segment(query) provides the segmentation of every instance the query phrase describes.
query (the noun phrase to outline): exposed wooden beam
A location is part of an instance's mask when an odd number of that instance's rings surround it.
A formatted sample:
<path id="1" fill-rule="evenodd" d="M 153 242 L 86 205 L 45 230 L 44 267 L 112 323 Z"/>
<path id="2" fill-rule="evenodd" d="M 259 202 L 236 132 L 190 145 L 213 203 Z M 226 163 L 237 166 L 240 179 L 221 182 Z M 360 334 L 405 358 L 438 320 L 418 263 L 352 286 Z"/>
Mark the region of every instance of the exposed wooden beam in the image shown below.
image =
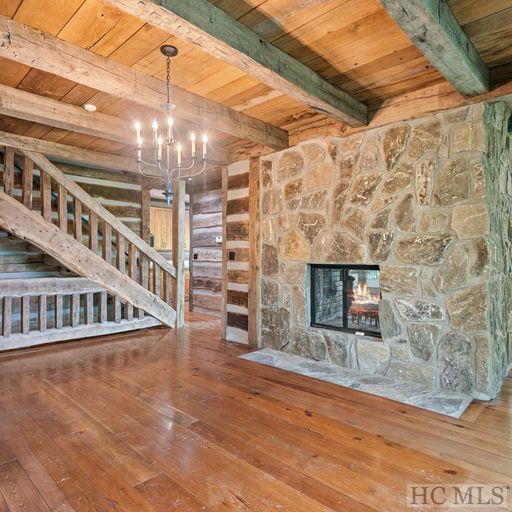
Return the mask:
<path id="1" fill-rule="evenodd" d="M 465 96 L 472 96 L 483 93 L 489 90 L 489 71 L 486 65 L 457 21 L 446 0 L 380 0 L 383 5 L 394 20 L 422 52 L 435 68 L 439 70 L 455 89 Z"/>
<path id="2" fill-rule="evenodd" d="M 351 126 L 359 126 L 367 124 L 367 106 L 353 96 L 329 83 L 308 67 L 262 38 L 258 34 L 206 0 L 108 0 L 109 3 L 130 14 L 179 38 L 197 45 L 203 50 L 217 58 L 234 66 L 305 105 L 317 111 L 342 121 Z"/>
<path id="3" fill-rule="evenodd" d="M 132 102 L 154 109 L 166 101 L 165 82 L 93 53 L 43 32 L 2 16 L 0 20 L 0 56 L 35 68 Z M 217 130 L 244 139 L 253 141 L 275 149 L 283 149 L 288 147 L 288 136 L 286 131 L 210 100 L 173 86 L 173 99 L 177 106 L 174 112 L 175 117 L 194 124 L 200 129 L 208 129 Z"/>
<path id="4" fill-rule="evenodd" d="M 0 131 L 0 145 L 10 146 L 19 149 L 37 152 L 48 156 L 50 160 L 76 163 L 97 168 L 106 169 L 124 170 L 129 172 L 138 173 L 138 168 L 134 159 L 130 158 L 106 153 L 93 151 L 73 146 L 63 144 Z M 211 161 L 211 163 L 229 162 L 230 157 L 228 152 L 216 150 L 212 152 L 214 158 L 219 158 L 220 160 Z"/>
<path id="5" fill-rule="evenodd" d="M 133 131 L 126 120 L 97 112 L 87 112 L 80 107 L 61 102 L 42 96 L 0 84 L 0 113 L 13 117 L 43 124 L 67 130 L 128 144 L 134 143 Z"/>

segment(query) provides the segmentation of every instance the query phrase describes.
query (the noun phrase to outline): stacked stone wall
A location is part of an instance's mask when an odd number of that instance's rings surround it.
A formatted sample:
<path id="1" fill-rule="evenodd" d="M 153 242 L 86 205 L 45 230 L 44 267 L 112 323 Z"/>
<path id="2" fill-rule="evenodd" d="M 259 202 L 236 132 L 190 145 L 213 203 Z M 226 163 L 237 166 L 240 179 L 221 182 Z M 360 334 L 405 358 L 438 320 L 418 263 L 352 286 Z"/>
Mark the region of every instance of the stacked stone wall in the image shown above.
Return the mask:
<path id="1" fill-rule="evenodd" d="M 484 166 L 486 139 L 483 104 L 443 112 L 432 117 L 366 131 L 344 138 L 333 138 L 304 142 L 293 148 L 264 157 L 261 162 L 261 344 L 318 360 L 327 360 L 343 366 L 368 370 L 436 390 L 454 390 L 485 398 L 493 396 L 497 389 L 481 359 L 488 353 L 491 334 L 488 306 L 488 300 L 490 232 Z M 311 327 L 309 322 L 307 266 L 308 262 L 326 263 L 379 264 L 381 269 L 382 299 L 379 312 L 383 342 Z"/>

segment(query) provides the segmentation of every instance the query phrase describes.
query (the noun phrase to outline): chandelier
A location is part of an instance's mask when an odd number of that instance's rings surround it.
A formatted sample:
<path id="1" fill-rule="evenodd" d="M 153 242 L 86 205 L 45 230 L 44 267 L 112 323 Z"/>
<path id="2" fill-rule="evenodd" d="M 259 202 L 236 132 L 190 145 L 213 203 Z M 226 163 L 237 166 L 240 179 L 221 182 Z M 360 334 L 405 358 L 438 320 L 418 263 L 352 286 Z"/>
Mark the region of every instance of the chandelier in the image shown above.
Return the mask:
<path id="1" fill-rule="evenodd" d="M 157 171 L 164 182 L 164 196 L 169 205 L 173 196 L 172 183 L 184 177 L 183 173 L 187 171 L 186 176 L 190 179 L 203 173 L 206 167 L 207 146 L 208 138 L 205 132 L 202 136 L 201 158 L 197 157 L 196 136 L 194 132 L 190 133 L 190 156 L 185 158 L 183 145 L 174 139 L 174 120 L 171 114 L 176 106 L 171 100 L 170 67 L 170 60 L 178 54 L 178 49 L 171 45 L 164 45 L 159 49 L 166 58 L 166 84 L 167 100 L 160 107 L 165 113 L 167 117 L 166 129 L 163 135 L 159 132 L 159 124 L 156 118 L 152 121 L 152 138 L 151 145 L 144 147 L 142 136 L 142 125 L 140 121 L 136 121 L 135 125 L 137 149 L 136 159 L 139 173 L 145 176 L 155 177 L 145 173 L 150 170 Z M 143 155 L 150 154 L 152 162 L 143 160 Z"/>

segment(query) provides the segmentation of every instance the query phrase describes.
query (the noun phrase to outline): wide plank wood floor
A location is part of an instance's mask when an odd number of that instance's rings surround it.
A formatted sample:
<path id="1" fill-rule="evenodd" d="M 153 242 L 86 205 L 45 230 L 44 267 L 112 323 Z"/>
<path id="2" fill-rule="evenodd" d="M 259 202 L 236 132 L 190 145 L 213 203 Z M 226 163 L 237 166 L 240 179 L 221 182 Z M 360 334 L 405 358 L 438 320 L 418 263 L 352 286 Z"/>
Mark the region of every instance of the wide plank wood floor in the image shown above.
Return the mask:
<path id="1" fill-rule="evenodd" d="M 406 485 L 413 483 L 510 483 L 512 478 L 511 378 L 505 382 L 500 397 L 491 403 L 473 403 L 460 421 L 352 390 L 242 360 L 236 357 L 249 349 L 219 341 L 218 321 L 194 313 L 180 332 L 157 329 L 96 340 L 87 340 L 0 356 L 0 512 L 93 511 L 155 512 L 170 511 L 282 511 L 299 512 L 406 511 Z"/>

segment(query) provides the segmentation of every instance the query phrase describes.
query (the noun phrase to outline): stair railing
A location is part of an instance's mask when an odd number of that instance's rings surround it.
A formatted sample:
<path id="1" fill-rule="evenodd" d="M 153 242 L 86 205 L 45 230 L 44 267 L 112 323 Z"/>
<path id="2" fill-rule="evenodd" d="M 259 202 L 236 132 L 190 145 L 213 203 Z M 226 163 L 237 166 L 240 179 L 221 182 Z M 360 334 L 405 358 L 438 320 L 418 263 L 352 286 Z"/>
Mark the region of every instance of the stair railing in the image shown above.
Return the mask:
<path id="1" fill-rule="evenodd" d="M 21 177 L 21 202 L 29 209 L 38 211 L 46 221 L 55 223 L 61 231 L 72 236 L 133 280 L 168 304 L 171 304 L 171 287 L 176 274 L 174 266 L 100 204 L 52 163 L 43 155 L 32 151 L 20 150 L 23 160 L 23 167 Z M 14 148 L 6 146 L 4 150 L 4 163 L 3 178 L 4 192 L 14 198 L 15 193 Z M 40 198 L 37 206 L 34 200 L 34 184 L 39 187 Z M 125 306 L 127 317 L 133 317 L 133 307 L 128 302 Z M 39 183 L 34 181 L 34 165 L 40 171 Z M 52 212 L 52 203 L 57 213 L 55 221 Z M 68 209 L 68 198 L 72 200 L 72 208 Z M 99 234 L 101 234 L 101 248 L 99 244 Z M 69 225 L 69 216 L 73 220 Z M 87 214 L 88 220 L 83 219 Z"/>

